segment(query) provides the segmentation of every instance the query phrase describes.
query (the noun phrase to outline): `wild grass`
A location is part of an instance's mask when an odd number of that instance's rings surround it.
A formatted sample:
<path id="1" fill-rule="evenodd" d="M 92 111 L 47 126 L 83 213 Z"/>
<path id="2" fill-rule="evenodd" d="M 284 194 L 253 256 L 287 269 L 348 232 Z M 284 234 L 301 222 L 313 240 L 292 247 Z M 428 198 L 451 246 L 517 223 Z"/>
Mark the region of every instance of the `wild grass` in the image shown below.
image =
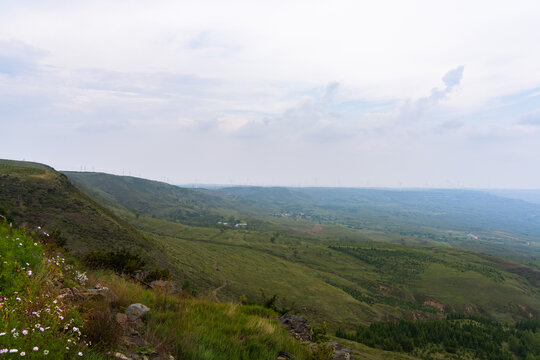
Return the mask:
<path id="1" fill-rule="evenodd" d="M 253 305 L 222 304 L 188 297 L 181 295 L 173 295 L 163 292 L 145 289 L 135 283 L 117 276 L 109 272 L 97 272 L 92 277 L 99 283 L 110 288 L 117 295 L 114 304 L 118 309 L 122 309 L 133 303 L 142 303 L 152 308 L 145 318 L 146 325 L 145 336 L 163 352 L 167 352 L 180 359 L 275 359 L 280 351 L 286 351 L 296 355 L 296 359 L 307 359 L 311 352 L 289 335 L 287 331 L 278 324 L 277 319 L 278 314 L 268 309 Z"/>
<path id="2" fill-rule="evenodd" d="M 46 356 L 53 359 L 74 358 L 83 358 L 102 359 L 100 355 L 88 350 L 85 340 L 82 336 L 81 330 L 83 323 L 78 313 L 69 309 L 68 305 L 56 299 L 51 283 L 64 267 L 63 257 L 48 257 L 40 244 L 23 230 L 16 230 L 5 222 L 0 224 L 0 356 L 7 355 L 36 359 L 42 359 Z"/>
<path id="3" fill-rule="evenodd" d="M 212 303 L 193 299 L 187 299 L 179 305 L 179 311 L 167 311 L 149 314 L 148 321 L 148 327 L 157 335 L 163 338 L 181 339 L 171 351 L 179 358 L 196 359 L 275 359 L 280 351 L 286 351 L 295 355 L 297 359 L 307 359 L 310 355 L 309 351 L 290 336 L 277 322 L 277 314 L 271 314 L 261 308 L 256 310 L 254 305 L 245 310 L 242 305 Z M 270 316 L 261 318 L 260 314 L 265 314 Z"/>

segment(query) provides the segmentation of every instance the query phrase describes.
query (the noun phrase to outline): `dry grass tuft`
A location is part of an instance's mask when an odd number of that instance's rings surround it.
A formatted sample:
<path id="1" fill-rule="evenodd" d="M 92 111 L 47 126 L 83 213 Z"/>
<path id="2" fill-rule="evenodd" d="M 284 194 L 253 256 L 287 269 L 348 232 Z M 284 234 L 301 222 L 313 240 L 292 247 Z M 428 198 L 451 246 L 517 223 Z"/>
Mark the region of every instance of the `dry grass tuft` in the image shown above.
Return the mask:
<path id="1" fill-rule="evenodd" d="M 93 346 L 104 350 L 109 349 L 113 349 L 119 343 L 121 331 L 120 325 L 116 321 L 110 308 L 108 303 L 101 303 L 99 306 L 93 309 L 88 313 L 85 325 L 85 334 Z"/>

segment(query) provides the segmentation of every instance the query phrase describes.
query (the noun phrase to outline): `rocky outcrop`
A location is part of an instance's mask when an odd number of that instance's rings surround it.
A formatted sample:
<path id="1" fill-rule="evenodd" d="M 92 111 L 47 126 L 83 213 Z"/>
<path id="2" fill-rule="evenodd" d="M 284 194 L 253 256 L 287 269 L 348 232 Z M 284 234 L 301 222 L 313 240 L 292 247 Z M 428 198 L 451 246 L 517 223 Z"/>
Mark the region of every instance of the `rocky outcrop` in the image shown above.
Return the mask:
<path id="1" fill-rule="evenodd" d="M 102 297 L 110 301 L 114 301 L 116 297 L 107 287 L 104 287 L 99 284 L 97 284 L 92 288 L 85 289 L 81 290 L 76 288 L 66 288 L 62 289 L 60 294 L 56 298 L 60 300 L 66 299 L 75 300 L 85 300 L 93 298 Z"/>
<path id="2" fill-rule="evenodd" d="M 312 342 L 312 329 L 308 322 L 308 319 L 303 316 L 299 316 L 290 314 L 285 314 L 278 318 L 280 324 L 286 328 L 290 332 L 292 336 L 301 341 Z"/>
<path id="3" fill-rule="evenodd" d="M 150 347 L 150 345 L 140 333 L 140 332 L 144 325 L 142 318 L 146 313 L 150 311 L 150 308 L 142 304 L 132 304 L 126 309 L 124 313 L 117 313 L 113 316 L 121 328 L 122 334 L 120 340 L 120 345 L 126 351 L 114 353 L 115 358 L 123 360 L 138 360 L 159 358 L 157 353 L 154 353 L 150 356 L 139 354 L 137 353 L 137 349 Z"/>
<path id="4" fill-rule="evenodd" d="M 290 333 L 294 337 L 298 340 L 306 343 L 313 348 L 316 348 L 317 344 L 313 342 L 312 328 L 309 324 L 308 319 L 303 316 L 299 316 L 290 314 L 285 314 L 278 318 L 280 324 L 286 328 Z M 338 360 L 351 360 L 350 350 L 335 342 L 329 342 L 325 344 L 329 346 L 333 349 L 332 358 Z M 295 357 L 287 357 L 292 355 L 282 351 L 278 356 L 278 360 L 292 359 Z"/>

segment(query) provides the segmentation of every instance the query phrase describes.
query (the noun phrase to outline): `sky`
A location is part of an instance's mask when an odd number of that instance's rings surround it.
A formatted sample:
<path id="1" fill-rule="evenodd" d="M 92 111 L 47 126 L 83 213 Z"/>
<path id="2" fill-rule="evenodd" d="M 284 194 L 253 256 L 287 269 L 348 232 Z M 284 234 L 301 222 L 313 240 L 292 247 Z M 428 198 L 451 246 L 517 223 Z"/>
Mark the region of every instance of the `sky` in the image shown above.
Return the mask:
<path id="1" fill-rule="evenodd" d="M 59 170 L 85 170 L 130 175 L 176 183 L 309 186 L 477 188 L 540 188 L 540 2 L 535 1 L 318 1 L 238 1 L 0 0 L 0 158 L 43 162 Z"/>

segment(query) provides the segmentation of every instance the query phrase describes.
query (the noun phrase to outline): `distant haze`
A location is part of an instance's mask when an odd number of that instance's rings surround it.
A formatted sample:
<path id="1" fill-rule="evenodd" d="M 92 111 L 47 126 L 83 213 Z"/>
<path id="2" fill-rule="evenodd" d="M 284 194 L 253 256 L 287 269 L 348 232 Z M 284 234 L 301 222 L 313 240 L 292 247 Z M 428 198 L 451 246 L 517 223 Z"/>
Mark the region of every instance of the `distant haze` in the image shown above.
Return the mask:
<path id="1" fill-rule="evenodd" d="M 0 158 L 42 162 L 62 170 L 85 170 L 130 175 L 176 183 L 204 183 L 309 186 L 491 188 L 540 188 L 540 26 L 538 1 L 273 1 L 269 2 L 251 1 L 36 1 L 0 1 Z"/>

